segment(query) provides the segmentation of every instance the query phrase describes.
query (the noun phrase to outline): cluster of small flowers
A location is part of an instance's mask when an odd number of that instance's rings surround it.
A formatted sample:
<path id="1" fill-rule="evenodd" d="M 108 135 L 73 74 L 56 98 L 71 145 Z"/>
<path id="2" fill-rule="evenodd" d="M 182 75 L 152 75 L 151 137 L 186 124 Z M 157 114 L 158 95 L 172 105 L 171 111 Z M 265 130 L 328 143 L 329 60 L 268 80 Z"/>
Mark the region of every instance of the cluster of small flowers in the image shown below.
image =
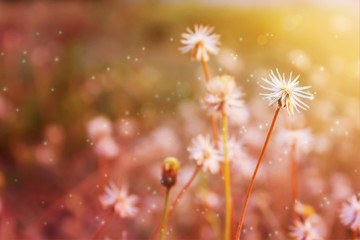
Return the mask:
<path id="1" fill-rule="evenodd" d="M 207 109 L 210 114 L 225 114 L 231 118 L 231 112 L 237 109 L 241 109 L 245 106 L 242 98 L 244 95 L 240 89 L 236 85 L 234 78 L 228 75 L 217 76 L 206 82 L 206 94 L 201 100 L 202 108 Z M 305 110 L 309 108 L 300 98 L 313 99 L 313 94 L 303 91 L 311 87 L 298 87 L 298 76 L 292 80 L 292 72 L 287 82 L 284 73 L 282 77 L 277 69 L 278 77 L 271 70 L 270 80 L 263 78 L 264 82 L 270 85 L 270 87 L 262 86 L 261 87 L 272 92 L 263 95 L 270 101 L 269 105 L 277 104 L 279 108 L 286 108 L 289 114 L 294 114 L 294 110 L 299 111 L 298 107 Z M 187 33 L 183 33 L 181 42 L 185 45 L 179 49 L 182 53 L 192 52 L 192 59 L 205 62 L 209 61 L 209 53 L 217 54 L 219 50 L 219 35 L 212 33 L 213 27 L 199 25 L 195 25 L 195 30 L 187 29 Z M 197 164 L 202 166 L 204 171 L 209 171 L 214 174 L 219 171 L 219 162 L 223 160 L 223 146 L 219 143 L 212 141 L 209 136 L 198 135 L 192 142 L 192 146 L 188 148 L 190 155 L 190 159 L 195 160 Z M 246 155 L 242 149 L 240 144 L 230 139 L 228 140 L 229 156 L 230 161 L 245 158 Z M 219 145 L 219 148 L 214 147 Z"/>
<path id="2" fill-rule="evenodd" d="M 106 118 L 102 116 L 98 116 L 93 119 L 88 123 L 87 128 L 89 136 L 94 142 L 95 146 L 95 151 L 97 155 L 101 158 L 108 159 L 112 159 L 119 155 L 119 148 L 113 136 L 113 132 L 112 123 Z M 135 205 L 138 200 L 137 196 L 128 194 L 127 186 L 123 185 L 120 189 L 114 182 L 110 182 L 105 188 L 105 193 L 101 195 L 99 199 L 102 206 L 106 208 L 112 207 L 115 213 L 121 217 L 126 218 L 135 216 L 138 210 Z"/>

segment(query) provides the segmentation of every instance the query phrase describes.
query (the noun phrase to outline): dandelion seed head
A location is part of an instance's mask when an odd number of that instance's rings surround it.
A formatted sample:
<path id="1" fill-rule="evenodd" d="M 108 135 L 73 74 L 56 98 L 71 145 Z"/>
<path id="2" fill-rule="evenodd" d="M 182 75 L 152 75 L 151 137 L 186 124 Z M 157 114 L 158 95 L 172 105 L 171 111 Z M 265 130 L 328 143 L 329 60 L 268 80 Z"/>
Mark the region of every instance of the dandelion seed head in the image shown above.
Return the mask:
<path id="1" fill-rule="evenodd" d="M 192 59 L 199 61 L 209 61 L 209 53 L 217 54 L 220 49 L 216 46 L 220 44 L 219 41 L 220 36 L 217 34 L 212 34 L 214 27 L 199 25 L 195 24 L 195 30 L 193 31 L 189 28 L 187 28 L 187 32 L 182 34 L 183 39 L 181 39 L 181 43 L 185 45 L 185 46 L 178 48 L 182 53 L 186 53 L 192 51 Z"/>
<path id="2" fill-rule="evenodd" d="M 229 115 L 229 111 L 238 108 L 242 108 L 244 105 L 244 101 L 242 100 L 243 94 L 237 86 L 233 77 L 226 75 L 221 76 L 217 76 L 209 81 L 206 86 L 207 92 L 205 96 L 201 102 L 203 108 L 208 109 L 211 114 L 218 112 L 220 113 L 224 112 Z"/>
<path id="3" fill-rule="evenodd" d="M 269 100 L 269 105 L 277 104 L 281 108 L 286 108 L 289 114 L 290 115 L 294 115 L 294 108 L 298 113 L 300 109 L 306 110 L 310 107 L 302 101 L 301 98 L 312 99 L 314 98 L 314 95 L 304 90 L 308 89 L 312 86 L 298 87 L 299 82 L 298 79 L 301 76 L 299 75 L 292 80 L 292 74 L 291 72 L 289 78 L 286 82 L 285 74 L 281 75 L 276 68 L 277 73 L 277 77 L 272 70 L 269 76 L 270 80 L 264 78 L 261 79 L 270 86 L 266 86 L 260 85 L 262 88 L 270 91 L 270 93 L 261 93 L 265 98 Z"/>

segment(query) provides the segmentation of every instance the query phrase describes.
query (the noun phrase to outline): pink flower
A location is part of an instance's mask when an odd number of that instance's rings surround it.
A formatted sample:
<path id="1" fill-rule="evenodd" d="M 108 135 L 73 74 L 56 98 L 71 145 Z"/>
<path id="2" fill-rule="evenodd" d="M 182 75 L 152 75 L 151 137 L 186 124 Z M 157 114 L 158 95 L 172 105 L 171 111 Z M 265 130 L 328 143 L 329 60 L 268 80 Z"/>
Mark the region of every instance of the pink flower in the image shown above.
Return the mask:
<path id="1" fill-rule="evenodd" d="M 348 201 L 348 202 L 343 204 L 340 215 L 341 222 L 345 225 L 351 228 L 353 231 L 360 230 L 360 202 L 356 196 L 354 194 Z"/>
<path id="2" fill-rule="evenodd" d="M 106 118 L 102 116 L 98 116 L 90 121 L 87 125 L 87 130 L 89 135 L 92 140 L 96 140 L 105 136 L 107 136 L 111 134 L 112 132 L 112 125 L 110 121 Z"/>
<path id="3" fill-rule="evenodd" d="M 128 195 L 127 189 L 123 186 L 120 190 L 113 182 L 110 182 L 108 186 L 105 187 L 105 194 L 99 197 L 101 203 L 104 208 L 113 207 L 116 214 L 119 214 L 121 218 L 126 218 L 135 216 L 139 210 L 134 206 L 137 201 L 138 201 L 138 197 L 134 195 Z"/>

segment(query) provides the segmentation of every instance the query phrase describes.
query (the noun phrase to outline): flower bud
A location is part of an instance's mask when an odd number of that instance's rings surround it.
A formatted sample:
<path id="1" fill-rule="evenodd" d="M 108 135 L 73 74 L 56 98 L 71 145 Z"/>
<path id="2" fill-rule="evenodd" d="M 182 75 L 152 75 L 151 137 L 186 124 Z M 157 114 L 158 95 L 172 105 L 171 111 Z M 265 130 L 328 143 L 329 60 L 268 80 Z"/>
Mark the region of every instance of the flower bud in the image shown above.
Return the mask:
<path id="1" fill-rule="evenodd" d="M 178 171 L 180 164 L 178 160 L 176 158 L 172 157 L 166 157 L 164 161 L 162 167 L 162 175 L 160 181 L 160 183 L 164 186 L 168 188 L 170 188 L 176 184 Z"/>

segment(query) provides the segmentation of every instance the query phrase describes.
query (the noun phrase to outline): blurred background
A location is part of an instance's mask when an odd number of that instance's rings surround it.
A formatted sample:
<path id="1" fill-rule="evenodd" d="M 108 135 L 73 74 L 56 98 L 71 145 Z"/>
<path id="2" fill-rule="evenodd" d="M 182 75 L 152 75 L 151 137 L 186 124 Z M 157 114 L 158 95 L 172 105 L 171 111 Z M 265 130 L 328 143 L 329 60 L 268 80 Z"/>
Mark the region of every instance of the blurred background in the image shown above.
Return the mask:
<path id="1" fill-rule="evenodd" d="M 101 207 L 98 198 L 107 182 L 111 180 L 118 184 L 127 183 L 130 193 L 140 196 L 138 216 L 130 219 L 113 218 L 101 235 L 101 239 L 148 239 L 161 219 L 164 191 L 159 182 L 162 160 L 168 156 L 176 156 L 181 162 L 178 184 L 174 193 L 188 180 L 196 165 L 189 160 L 187 150 L 192 138 L 200 134 L 211 134 L 209 115 L 200 107 L 199 100 L 204 91 L 201 63 L 191 61 L 190 56 L 179 53 L 181 33 L 197 24 L 210 24 L 221 37 L 220 54 L 211 57 L 209 64 L 210 75 L 232 74 L 245 94 L 246 107 L 242 113 L 230 120 L 230 132 L 243 142 L 247 157 L 242 163 L 233 164 L 233 190 L 236 220 L 239 216 L 245 191 L 268 129 L 274 110 L 258 95 L 262 91 L 258 84 L 272 69 L 279 68 L 280 72 L 300 74 L 300 86 L 311 85 L 316 98 L 308 103 L 310 110 L 291 116 L 282 110 L 256 183 L 245 221 L 245 239 L 287 239 L 291 220 L 288 151 L 280 145 L 278 134 L 283 129 L 310 129 L 312 142 L 298 155 L 300 200 L 313 206 L 325 221 L 328 239 L 345 239 L 352 234 L 340 222 L 338 216 L 340 204 L 352 194 L 360 194 L 359 174 L 360 169 L 359 40 L 359 2 L 355 0 L 341 1 L 211 1 L 40 1 L 0 1 L 0 239 L 89 239 L 102 223 L 109 212 Z M 169 239 L 215 239 L 224 215 L 223 187 L 220 176 L 201 173 L 183 199 L 169 222 Z M 98 139 L 99 123 L 108 123 L 107 139 Z"/>

